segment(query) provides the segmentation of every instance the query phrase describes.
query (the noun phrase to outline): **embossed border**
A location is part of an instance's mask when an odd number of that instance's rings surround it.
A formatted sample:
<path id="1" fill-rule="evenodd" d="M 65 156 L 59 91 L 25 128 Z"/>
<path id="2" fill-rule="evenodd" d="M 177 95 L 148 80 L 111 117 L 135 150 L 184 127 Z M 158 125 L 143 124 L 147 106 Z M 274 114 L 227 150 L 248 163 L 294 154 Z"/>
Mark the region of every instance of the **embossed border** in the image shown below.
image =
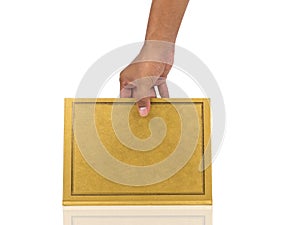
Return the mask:
<path id="1" fill-rule="evenodd" d="M 153 204 L 152 201 L 159 205 L 172 204 L 184 204 L 188 205 L 201 204 L 212 204 L 211 175 L 211 165 L 203 172 L 203 192 L 191 193 L 134 193 L 130 194 L 126 193 L 102 194 L 86 194 L 74 193 L 72 189 L 73 181 L 73 171 L 72 173 L 73 165 L 73 138 L 74 138 L 72 126 L 73 119 L 74 105 L 79 104 L 111 104 L 117 100 L 109 98 L 105 99 L 92 99 L 87 98 L 83 99 L 65 99 L 65 136 L 64 151 L 65 155 L 64 160 L 64 182 L 63 201 L 63 205 L 138 205 L 136 204 L 144 205 Z M 190 104 L 192 103 L 201 104 L 202 124 L 201 128 L 202 130 L 202 155 L 207 157 L 206 151 L 210 151 L 210 141 L 206 142 L 210 137 L 210 123 L 204 125 L 205 121 L 210 121 L 209 99 L 201 99 L 198 98 L 194 99 L 168 99 L 168 102 L 162 99 L 153 99 L 150 101 L 154 104 L 167 104 L 171 103 Z M 133 101 L 132 99 L 122 99 L 121 102 L 127 103 Z M 209 161 L 210 159 L 210 153 L 209 155 Z M 207 187 L 209 191 L 207 192 Z"/>

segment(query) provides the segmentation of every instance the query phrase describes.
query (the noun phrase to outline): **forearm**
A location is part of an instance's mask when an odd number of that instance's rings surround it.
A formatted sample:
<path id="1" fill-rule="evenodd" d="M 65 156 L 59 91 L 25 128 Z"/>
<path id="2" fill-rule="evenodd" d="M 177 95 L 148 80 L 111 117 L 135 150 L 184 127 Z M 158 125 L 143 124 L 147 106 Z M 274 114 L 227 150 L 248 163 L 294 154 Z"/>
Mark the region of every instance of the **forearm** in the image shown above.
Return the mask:
<path id="1" fill-rule="evenodd" d="M 175 43 L 178 31 L 183 17 L 188 4 L 189 0 L 153 0 L 152 3 L 148 23 L 146 35 L 145 40 L 157 40 L 170 42 Z"/>

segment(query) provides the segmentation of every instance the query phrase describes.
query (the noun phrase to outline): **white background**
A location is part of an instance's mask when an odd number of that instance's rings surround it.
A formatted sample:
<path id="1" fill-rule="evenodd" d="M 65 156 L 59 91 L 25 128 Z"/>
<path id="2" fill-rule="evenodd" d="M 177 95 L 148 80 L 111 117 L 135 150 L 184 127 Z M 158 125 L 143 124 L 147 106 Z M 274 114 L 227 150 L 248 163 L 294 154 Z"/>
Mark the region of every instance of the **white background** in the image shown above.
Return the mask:
<path id="1" fill-rule="evenodd" d="M 179 33 L 177 44 L 190 50 L 200 57 L 213 73 L 220 86 L 225 100 L 227 116 L 227 130 L 221 151 L 213 166 L 214 224 L 299 224 L 300 185 L 299 180 L 299 134 L 300 120 L 299 93 L 300 59 L 299 0 L 226 0 L 213 0 L 207 1 L 191 0 Z M 78 85 L 84 73 L 98 58 L 116 47 L 143 40 L 150 6 L 150 0 L 70 1 L 0 1 L 0 85 L 1 107 L 0 115 L 1 149 L 1 183 L 0 187 L 1 199 L 1 224 L 24 224 L 39 225 L 62 224 L 62 202 L 63 101 L 64 97 L 74 97 Z M 115 96 L 119 83 L 115 83 Z M 172 71 L 168 77 L 172 81 Z"/>

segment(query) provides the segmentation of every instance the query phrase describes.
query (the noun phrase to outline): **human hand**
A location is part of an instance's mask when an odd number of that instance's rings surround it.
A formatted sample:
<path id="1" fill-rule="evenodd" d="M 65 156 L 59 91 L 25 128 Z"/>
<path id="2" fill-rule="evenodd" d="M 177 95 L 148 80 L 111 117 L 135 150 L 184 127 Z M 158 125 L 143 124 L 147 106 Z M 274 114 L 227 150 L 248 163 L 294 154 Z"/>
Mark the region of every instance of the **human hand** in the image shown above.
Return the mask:
<path id="1" fill-rule="evenodd" d="M 137 105 L 140 116 L 144 117 L 147 116 L 150 110 L 150 97 L 156 97 L 156 93 L 154 87 L 157 86 L 159 93 L 162 98 L 168 98 L 169 94 L 167 86 L 166 81 L 167 76 L 172 67 L 174 52 L 173 43 L 172 45 L 164 43 L 158 42 L 157 43 L 151 42 L 144 46 L 140 53 L 132 63 L 123 70 L 120 74 L 120 98 L 135 98 L 137 102 Z"/>

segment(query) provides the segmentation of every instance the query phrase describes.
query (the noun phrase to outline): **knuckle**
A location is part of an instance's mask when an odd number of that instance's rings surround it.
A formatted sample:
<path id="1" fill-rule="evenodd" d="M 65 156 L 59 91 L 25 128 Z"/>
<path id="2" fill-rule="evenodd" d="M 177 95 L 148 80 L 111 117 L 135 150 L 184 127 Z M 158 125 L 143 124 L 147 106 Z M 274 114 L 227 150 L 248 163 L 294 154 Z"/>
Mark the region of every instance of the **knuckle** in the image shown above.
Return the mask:
<path id="1" fill-rule="evenodd" d="M 143 98 L 141 99 L 137 102 L 138 106 L 143 107 L 144 107 L 148 104 L 146 103 L 150 100 L 147 98 Z"/>

